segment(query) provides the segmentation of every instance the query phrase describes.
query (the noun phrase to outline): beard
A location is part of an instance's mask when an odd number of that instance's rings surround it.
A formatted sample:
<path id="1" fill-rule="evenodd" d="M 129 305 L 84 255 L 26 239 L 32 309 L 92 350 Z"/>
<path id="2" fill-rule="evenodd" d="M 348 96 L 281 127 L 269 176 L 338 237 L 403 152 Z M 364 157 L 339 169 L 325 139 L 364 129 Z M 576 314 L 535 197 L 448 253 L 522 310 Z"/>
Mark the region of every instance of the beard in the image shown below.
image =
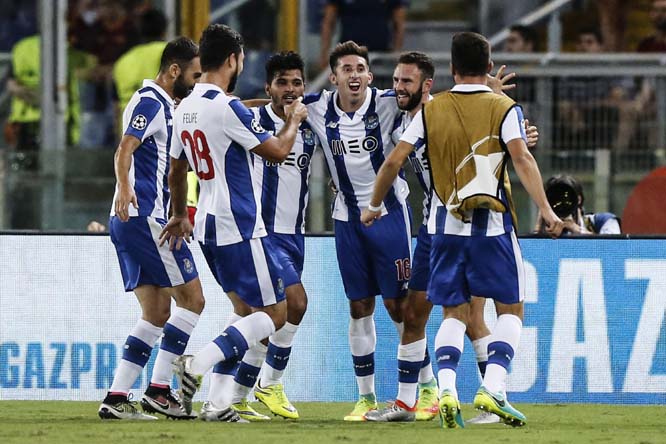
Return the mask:
<path id="1" fill-rule="evenodd" d="M 234 74 L 230 79 L 227 93 L 232 93 L 234 90 L 236 86 L 239 74 L 238 69 L 238 67 L 236 71 Z"/>
<path id="2" fill-rule="evenodd" d="M 186 82 L 182 74 L 181 74 L 175 79 L 173 90 L 175 98 L 181 100 L 188 96 L 192 89 Z"/>
<path id="3" fill-rule="evenodd" d="M 421 99 L 423 94 L 423 90 L 422 85 L 418 91 L 413 94 L 410 94 L 407 104 L 401 107 L 398 101 L 398 106 L 401 110 L 406 111 L 410 111 L 416 108 L 421 103 Z M 398 100 L 396 95 L 396 101 Z"/>

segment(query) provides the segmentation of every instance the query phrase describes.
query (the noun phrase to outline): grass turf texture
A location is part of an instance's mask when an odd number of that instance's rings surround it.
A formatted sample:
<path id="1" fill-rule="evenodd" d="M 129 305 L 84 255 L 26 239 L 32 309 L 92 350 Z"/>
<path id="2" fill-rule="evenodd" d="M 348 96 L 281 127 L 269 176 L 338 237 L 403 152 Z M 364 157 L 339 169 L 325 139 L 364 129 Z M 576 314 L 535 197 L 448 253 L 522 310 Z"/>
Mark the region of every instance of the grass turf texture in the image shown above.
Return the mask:
<path id="1" fill-rule="evenodd" d="M 525 427 L 515 429 L 502 425 L 487 425 L 469 426 L 462 430 L 444 430 L 439 427 L 439 420 L 415 423 L 345 423 L 341 418 L 353 408 L 352 403 L 296 403 L 302 418 L 296 422 L 274 417 L 271 422 L 246 424 L 205 423 L 200 421 L 175 421 L 162 419 L 150 422 L 102 421 L 97 416 L 98 402 L 32 401 L 0 401 L 0 443 L 43 443 L 56 444 L 140 442 L 247 443 L 256 444 L 299 443 L 417 443 L 454 442 L 458 444 L 505 443 L 509 444 L 532 443 L 566 444 L 593 443 L 611 444 L 616 443 L 656 444 L 666 442 L 665 411 L 664 406 L 568 405 L 516 405 L 527 415 L 528 423 Z M 468 404 L 462 409 L 465 420 L 475 416 L 475 411 Z M 262 404 L 252 403 L 257 410 L 269 414 Z"/>

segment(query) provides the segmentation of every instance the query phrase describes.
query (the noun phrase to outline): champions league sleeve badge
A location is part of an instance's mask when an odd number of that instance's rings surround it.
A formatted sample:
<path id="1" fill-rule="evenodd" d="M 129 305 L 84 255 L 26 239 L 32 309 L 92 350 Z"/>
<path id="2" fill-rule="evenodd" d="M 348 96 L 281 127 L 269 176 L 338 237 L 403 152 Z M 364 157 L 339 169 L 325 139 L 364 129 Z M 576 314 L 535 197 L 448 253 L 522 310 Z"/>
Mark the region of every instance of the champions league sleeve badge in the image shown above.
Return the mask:
<path id="1" fill-rule="evenodd" d="M 256 119 L 252 119 L 251 123 L 251 127 L 252 131 L 258 134 L 263 133 L 267 132 L 266 131 L 260 124 Z"/>
<path id="2" fill-rule="evenodd" d="M 373 130 L 377 128 L 379 124 L 379 120 L 377 115 L 376 114 L 372 114 L 370 115 L 369 115 L 364 118 L 366 131 L 367 130 Z"/>
<path id="3" fill-rule="evenodd" d="M 134 117 L 134 118 L 131 123 L 132 128 L 137 129 L 135 130 L 141 131 L 145 129 L 147 125 L 147 119 L 144 115 L 140 114 L 139 114 Z"/>

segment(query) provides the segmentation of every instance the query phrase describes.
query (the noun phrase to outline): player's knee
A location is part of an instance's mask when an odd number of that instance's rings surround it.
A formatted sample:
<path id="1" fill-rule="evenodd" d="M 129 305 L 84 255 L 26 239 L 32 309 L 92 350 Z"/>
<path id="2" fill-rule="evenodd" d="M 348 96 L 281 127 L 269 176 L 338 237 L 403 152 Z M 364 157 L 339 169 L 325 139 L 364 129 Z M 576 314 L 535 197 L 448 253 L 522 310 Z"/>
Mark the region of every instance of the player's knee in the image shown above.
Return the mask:
<path id="1" fill-rule="evenodd" d="M 353 319 L 358 319 L 372 315 L 374 311 L 375 301 L 374 297 L 369 298 L 352 301 L 350 303 L 350 314 Z"/>
<path id="2" fill-rule="evenodd" d="M 410 306 L 408 305 L 403 309 L 402 316 L 404 327 L 404 332 L 415 332 L 422 331 L 425 327 L 427 320 L 419 313 Z"/>
<path id="3" fill-rule="evenodd" d="M 385 307 L 391 318 L 394 322 L 403 322 L 403 308 L 402 299 L 386 299 L 384 302 Z"/>
<path id="4" fill-rule="evenodd" d="M 287 309 L 288 313 L 288 318 L 289 322 L 295 324 L 299 324 L 307 310 L 307 298 L 304 293 L 302 297 L 296 298 L 289 300 Z"/>

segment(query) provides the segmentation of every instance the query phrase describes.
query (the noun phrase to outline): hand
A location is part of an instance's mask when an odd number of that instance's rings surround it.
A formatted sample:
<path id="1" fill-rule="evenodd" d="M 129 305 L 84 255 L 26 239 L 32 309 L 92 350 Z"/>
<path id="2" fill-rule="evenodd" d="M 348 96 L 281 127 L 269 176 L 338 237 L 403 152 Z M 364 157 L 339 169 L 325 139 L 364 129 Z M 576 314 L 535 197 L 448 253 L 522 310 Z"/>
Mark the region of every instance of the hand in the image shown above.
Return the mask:
<path id="1" fill-rule="evenodd" d="M 128 186 L 119 186 L 118 195 L 114 204 L 115 212 L 117 217 L 123 222 L 127 222 L 129 219 L 129 204 L 131 203 L 137 211 L 139 208 L 136 195 L 132 187 Z"/>
<path id="2" fill-rule="evenodd" d="M 288 105 L 285 105 L 284 108 L 285 114 L 288 119 L 293 119 L 299 123 L 303 121 L 308 117 L 308 113 L 307 108 L 302 102 L 302 97 L 298 97 L 295 101 Z"/>
<path id="3" fill-rule="evenodd" d="M 371 211 L 371 210 L 367 208 L 362 211 L 361 218 L 361 222 L 367 227 L 371 226 L 374 222 L 375 220 L 379 220 L 382 216 L 382 214 L 381 210 L 379 211 Z"/>
<path id="4" fill-rule="evenodd" d="M 494 93 L 499 94 L 503 94 L 504 91 L 511 90 L 516 88 L 516 83 L 508 84 L 506 83 L 516 77 L 516 73 L 514 72 L 504 75 L 504 70 L 506 69 L 506 65 L 502 65 L 498 70 L 495 76 L 488 74 L 488 86 L 492 89 Z"/>
<path id="5" fill-rule="evenodd" d="M 105 231 L 106 227 L 102 224 L 97 221 L 93 220 L 92 219 L 87 226 L 87 231 L 90 232 L 100 233 Z"/>
<path id="6" fill-rule="evenodd" d="M 532 125 L 531 127 L 529 124 L 529 120 L 525 119 L 524 121 L 525 131 L 526 129 L 527 144 L 528 148 L 534 148 L 538 142 L 539 136 L 538 130 L 536 126 Z"/>
<path id="7" fill-rule="evenodd" d="M 187 215 L 180 217 L 172 216 L 164 227 L 159 236 L 159 245 L 162 246 L 167 240 L 169 243 L 169 250 L 180 250 L 183 240 L 190 244 L 193 227 Z"/>
<path id="8" fill-rule="evenodd" d="M 556 238 L 560 236 L 564 228 L 564 223 L 553 211 L 549 206 L 547 209 L 542 209 L 541 212 L 543 222 L 543 226 L 545 226 L 545 232 L 551 236 L 551 237 Z"/>

